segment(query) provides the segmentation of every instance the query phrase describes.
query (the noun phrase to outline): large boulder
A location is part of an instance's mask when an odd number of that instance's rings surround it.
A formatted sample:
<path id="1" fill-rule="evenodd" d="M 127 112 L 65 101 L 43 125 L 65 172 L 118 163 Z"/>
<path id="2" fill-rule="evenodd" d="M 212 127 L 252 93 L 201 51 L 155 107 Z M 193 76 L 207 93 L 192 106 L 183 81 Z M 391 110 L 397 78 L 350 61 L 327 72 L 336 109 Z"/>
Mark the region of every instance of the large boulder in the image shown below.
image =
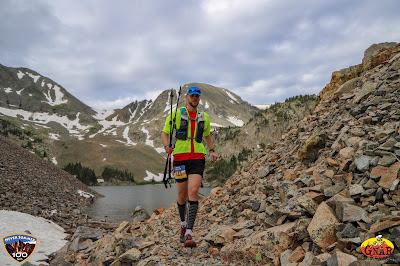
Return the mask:
<path id="1" fill-rule="evenodd" d="M 308 232 L 313 242 L 323 249 L 326 249 L 337 241 L 335 225 L 340 222 L 335 213 L 324 201 L 318 207 L 314 216 L 310 224 L 307 229 Z"/>
<path id="2" fill-rule="evenodd" d="M 135 224 L 137 222 L 144 222 L 150 218 L 150 216 L 147 211 L 140 206 L 138 206 L 133 214 L 132 222 L 130 223 Z"/>
<path id="3" fill-rule="evenodd" d="M 299 158 L 304 162 L 302 163 L 308 164 L 313 162 L 317 160 L 318 156 L 318 152 L 323 148 L 324 148 L 327 140 L 327 136 L 325 133 L 321 133 L 308 139 L 305 144 L 299 155 Z"/>
<path id="4" fill-rule="evenodd" d="M 364 68 L 368 68 L 368 67 L 372 66 L 372 62 L 374 58 L 382 52 L 388 49 L 396 47 L 397 43 L 395 42 L 386 42 L 384 43 L 374 44 L 367 48 L 365 52 L 364 51 L 364 56 L 362 60 L 362 65 L 363 63 Z M 374 65 L 376 65 L 377 59 L 375 59 Z"/>

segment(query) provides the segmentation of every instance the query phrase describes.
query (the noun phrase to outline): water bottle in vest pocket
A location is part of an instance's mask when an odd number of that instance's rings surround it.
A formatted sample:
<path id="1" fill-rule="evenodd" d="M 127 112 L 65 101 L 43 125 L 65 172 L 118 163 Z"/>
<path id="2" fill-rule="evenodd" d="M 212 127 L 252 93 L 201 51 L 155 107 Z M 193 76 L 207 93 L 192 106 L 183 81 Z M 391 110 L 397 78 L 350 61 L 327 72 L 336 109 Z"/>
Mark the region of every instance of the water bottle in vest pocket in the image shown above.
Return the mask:
<path id="1" fill-rule="evenodd" d="M 176 138 L 179 140 L 187 140 L 188 132 L 188 128 L 189 118 L 186 114 L 186 110 L 181 108 L 181 114 L 180 125 L 179 129 L 176 130 Z"/>
<path id="2" fill-rule="evenodd" d="M 196 134 L 195 139 L 196 142 L 201 143 L 202 141 L 203 134 L 205 125 L 205 121 L 203 112 L 199 112 L 197 119 L 197 130 Z"/>

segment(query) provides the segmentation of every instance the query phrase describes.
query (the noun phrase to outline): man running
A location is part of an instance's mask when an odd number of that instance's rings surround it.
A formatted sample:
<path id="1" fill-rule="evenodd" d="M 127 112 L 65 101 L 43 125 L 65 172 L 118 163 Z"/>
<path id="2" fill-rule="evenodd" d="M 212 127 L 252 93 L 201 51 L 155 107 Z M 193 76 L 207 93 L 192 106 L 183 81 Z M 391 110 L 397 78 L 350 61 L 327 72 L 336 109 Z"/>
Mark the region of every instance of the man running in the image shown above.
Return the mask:
<path id="1" fill-rule="evenodd" d="M 193 86 L 188 88 L 185 98 L 188 105 L 177 110 L 176 119 L 176 143 L 174 148 L 169 146 L 169 136 L 171 127 L 170 123 L 171 117 L 175 117 L 175 111 L 167 117 L 161 136 L 166 153 L 173 156 L 173 164 L 174 176 L 177 183 L 178 197 L 177 202 L 181 223 L 181 234 L 180 239 L 182 243 L 185 243 L 185 247 L 196 247 L 196 243 L 192 238 L 192 232 L 198 209 L 199 191 L 205 166 L 205 156 L 207 153 L 202 141 L 203 137 L 211 155 L 211 162 L 214 163 L 218 157 L 214 151 L 210 134 L 210 120 L 208 115 L 204 112 L 199 111 L 197 107 L 200 101 L 201 90 L 197 87 Z M 186 206 L 188 203 L 187 220 L 186 217 Z"/>

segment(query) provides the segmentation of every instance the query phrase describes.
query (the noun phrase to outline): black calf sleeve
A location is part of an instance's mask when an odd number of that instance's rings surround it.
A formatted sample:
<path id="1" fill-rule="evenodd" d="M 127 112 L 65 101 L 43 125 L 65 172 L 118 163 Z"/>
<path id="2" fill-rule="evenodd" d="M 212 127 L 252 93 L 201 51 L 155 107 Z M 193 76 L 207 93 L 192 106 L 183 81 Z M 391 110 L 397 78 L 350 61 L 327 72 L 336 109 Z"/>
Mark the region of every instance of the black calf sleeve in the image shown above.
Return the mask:
<path id="1" fill-rule="evenodd" d="M 187 229 L 193 229 L 193 228 L 195 221 L 198 209 L 198 201 L 190 201 L 189 199 L 188 204 L 189 202 L 188 213 L 188 222 Z"/>
<path id="2" fill-rule="evenodd" d="M 178 208 L 178 209 L 180 216 L 181 222 L 184 222 L 185 221 L 186 207 L 186 203 L 185 203 L 181 205 L 177 202 Z"/>

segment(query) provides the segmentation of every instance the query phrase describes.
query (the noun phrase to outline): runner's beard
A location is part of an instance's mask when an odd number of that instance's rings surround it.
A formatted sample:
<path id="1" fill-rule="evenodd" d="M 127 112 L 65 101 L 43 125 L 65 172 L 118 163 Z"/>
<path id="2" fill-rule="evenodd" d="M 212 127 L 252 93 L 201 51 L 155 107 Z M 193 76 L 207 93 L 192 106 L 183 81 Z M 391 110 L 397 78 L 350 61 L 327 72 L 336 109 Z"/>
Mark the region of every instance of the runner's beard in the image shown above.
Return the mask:
<path id="1" fill-rule="evenodd" d="M 195 105 L 191 102 L 189 101 L 188 100 L 189 105 L 193 107 L 197 107 L 199 103 L 198 101 Z"/>

